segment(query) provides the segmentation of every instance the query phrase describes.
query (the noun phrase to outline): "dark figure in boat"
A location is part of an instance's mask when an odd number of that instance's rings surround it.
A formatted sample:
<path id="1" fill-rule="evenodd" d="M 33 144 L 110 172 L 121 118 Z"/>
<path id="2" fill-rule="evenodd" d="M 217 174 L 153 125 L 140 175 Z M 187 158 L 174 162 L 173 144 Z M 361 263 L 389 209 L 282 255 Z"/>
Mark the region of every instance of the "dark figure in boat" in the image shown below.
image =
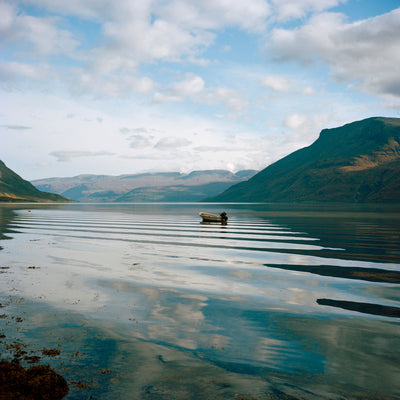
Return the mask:
<path id="1" fill-rule="evenodd" d="M 222 212 L 220 215 L 222 223 L 225 223 L 226 225 L 228 218 L 228 217 L 226 213 L 227 212 Z"/>

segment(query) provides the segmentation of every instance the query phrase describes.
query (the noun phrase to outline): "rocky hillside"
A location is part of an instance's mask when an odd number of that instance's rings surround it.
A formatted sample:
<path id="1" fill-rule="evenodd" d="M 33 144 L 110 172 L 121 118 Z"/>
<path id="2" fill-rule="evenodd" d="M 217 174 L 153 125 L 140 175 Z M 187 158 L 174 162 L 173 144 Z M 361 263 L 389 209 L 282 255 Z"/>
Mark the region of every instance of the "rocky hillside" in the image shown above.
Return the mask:
<path id="1" fill-rule="evenodd" d="M 10 169 L 0 160 L 0 202 L 66 202 L 70 200 L 57 194 L 43 192 L 34 187 L 31 183 L 23 179 L 17 174 Z"/>
<path id="2" fill-rule="evenodd" d="M 239 201 L 252 202 L 266 202 L 275 201 L 282 202 L 305 201 L 360 202 L 400 202 L 400 119 L 375 117 L 351 123 L 338 128 L 321 130 L 319 138 L 310 146 L 294 152 L 264 169 L 249 180 L 238 184 L 231 187 L 221 194 L 209 200 L 235 202 Z"/>

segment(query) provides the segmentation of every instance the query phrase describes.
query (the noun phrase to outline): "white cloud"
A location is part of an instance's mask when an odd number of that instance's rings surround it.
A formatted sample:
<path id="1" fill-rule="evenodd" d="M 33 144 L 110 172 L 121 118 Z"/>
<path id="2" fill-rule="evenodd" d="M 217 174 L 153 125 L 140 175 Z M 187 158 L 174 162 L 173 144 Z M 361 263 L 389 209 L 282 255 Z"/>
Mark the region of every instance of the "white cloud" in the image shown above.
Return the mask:
<path id="1" fill-rule="evenodd" d="M 283 126 L 294 131 L 304 134 L 315 135 L 315 133 L 320 131 L 322 128 L 326 127 L 326 123 L 331 120 L 331 115 L 327 114 L 322 114 L 309 116 L 304 114 L 295 113 L 289 115 L 285 118 L 283 122 Z"/>
<path id="2" fill-rule="evenodd" d="M 143 94 L 147 94 L 151 93 L 155 85 L 152 79 L 151 79 L 147 77 L 132 77 L 130 81 L 130 87 L 134 92 Z"/>
<path id="3" fill-rule="evenodd" d="M 138 149 L 142 149 L 151 146 L 151 141 L 149 137 L 142 135 L 140 135 L 136 134 L 129 137 L 130 145 L 131 148 Z"/>
<path id="4" fill-rule="evenodd" d="M 135 128 L 131 128 L 123 127 L 124 128 L 120 128 L 120 132 L 124 134 L 133 134 L 146 135 L 150 135 L 150 134 L 155 131 L 144 127 Z"/>
<path id="5" fill-rule="evenodd" d="M 41 54 L 55 54 L 60 53 L 67 54 L 74 50 L 78 46 L 78 42 L 69 31 L 60 29 L 57 28 L 57 19 L 49 17 L 50 18 L 41 18 L 29 16 L 22 16 L 16 18 L 15 34 L 16 38 L 29 42 L 34 45 L 36 51 Z"/>
<path id="6" fill-rule="evenodd" d="M 267 1 L 263 0 L 250 0 L 243 2 L 232 0 L 206 0 L 195 2 L 188 0 L 177 0 L 168 2 L 168 4 L 161 8 L 161 15 L 177 24 L 184 26 L 188 29 L 200 29 L 204 30 L 213 29 L 217 29 L 226 26 L 237 26 L 248 31 L 255 32 L 261 31 L 265 28 L 266 20 L 270 14 L 270 7 Z"/>
<path id="7" fill-rule="evenodd" d="M 281 21 L 304 18 L 308 13 L 317 13 L 331 8 L 338 5 L 338 4 L 347 2 L 347 0 L 272 0 L 273 7 L 275 14 L 275 18 Z"/>
<path id="8" fill-rule="evenodd" d="M 191 144 L 191 141 L 183 137 L 166 137 L 159 140 L 154 147 L 160 150 L 172 149 L 176 149 L 178 148 L 187 146 Z"/>
<path id="9" fill-rule="evenodd" d="M 65 162 L 70 161 L 74 158 L 81 157 L 89 157 L 106 156 L 110 156 L 114 154 L 108 151 L 67 151 L 61 150 L 63 151 L 54 151 L 48 154 L 50 155 L 56 157 L 58 162 Z"/>
<path id="10" fill-rule="evenodd" d="M 232 112 L 240 114 L 244 113 L 249 105 L 249 101 L 243 97 L 243 94 L 238 90 L 232 88 L 224 87 L 218 87 L 214 88 L 210 88 L 204 91 L 204 92 L 199 98 L 200 101 L 205 103 L 209 105 L 217 106 L 222 104 L 228 107 L 230 110 Z"/>
<path id="11" fill-rule="evenodd" d="M 39 55 L 59 54 L 60 53 L 67 54 L 72 52 L 78 46 L 79 42 L 69 30 L 57 28 L 60 22 L 58 17 L 36 17 L 19 13 L 15 6 L 3 2 L 0 5 L 0 15 L 2 15 L 0 26 L 0 31 L 5 42 L 20 45 L 24 47 L 25 51 L 34 52 Z"/>
<path id="12" fill-rule="evenodd" d="M 186 97 L 187 96 L 192 96 L 197 94 L 201 92 L 204 88 L 205 84 L 204 80 L 200 77 L 196 75 L 187 73 L 185 79 L 179 82 L 175 83 L 172 87 L 172 92 L 178 96 Z"/>
<path id="13" fill-rule="evenodd" d="M 27 79 L 31 81 L 42 81 L 54 77 L 51 68 L 47 65 L 39 64 L 30 64 L 14 61 L 9 62 L 4 62 L 0 64 L 0 81 L 3 85 L 8 86 L 12 85 L 23 80 Z"/>
<path id="14" fill-rule="evenodd" d="M 193 57 L 197 55 L 214 40 L 214 34 L 203 29 L 197 29 L 192 26 L 187 26 L 162 15 L 162 8 L 157 1 L 142 1 L 138 2 L 119 2 L 115 4 L 114 14 L 103 25 L 104 38 L 106 45 L 101 48 L 108 54 L 116 50 L 121 57 L 120 62 L 138 64 L 142 62 L 152 62 L 156 60 L 171 61 L 180 61 L 184 58 Z"/>
<path id="15" fill-rule="evenodd" d="M 286 117 L 283 123 L 284 126 L 288 128 L 296 131 L 304 129 L 308 120 L 306 115 L 299 114 L 295 113 L 290 115 Z"/>
<path id="16" fill-rule="evenodd" d="M 121 0 L 113 2 L 106 0 L 65 1 L 59 0 L 25 0 L 19 4 L 28 3 L 44 11 L 58 13 L 60 17 L 36 17 L 17 12 L 16 8 L 4 3 L 4 17 L 1 25 L 9 37 L 23 45 L 30 43 L 38 54 L 48 54 L 61 53 L 68 55 L 79 47 L 77 36 L 67 29 L 66 16 L 77 16 L 83 20 L 89 20 L 98 25 L 101 35 L 95 46 L 87 50 L 81 48 L 74 55 L 74 61 L 86 61 L 84 66 L 70 69 L 68 81 L 75 92 L 120 97 L 131 91 L 148 95 L 154 88 L 154 82 L 149 78 L 140 78 L 139 66 L 148 62 L 179 62 L 184 61 L 199 65 L 207 65 L 209 60 L 201 58 L 201 54 L 214 42 L 217 30 L 233 27 L 253 32 L 261 32 L 265 29 L 270 10 L 267 0 L 249 0 L 245 3 L 229 0 L 205 0 L 198 2 L 187 0 L 172 0 L 167 2 L 158 0 L 147 0 L 135 1 Z M 203 89 L 204 83 L 199 76 L 195 79 L 188 78 L 174 88 L 175 94 L 162 93 L 155 96 L 155 101 L 160 102 L 177 101 L 180 91 L 183 96 L 192 95 Z"/>
<path id="17" fill-rule="evenodd" d="M 171 103 L 180 102 L 184 101 L 187 97 L 193 97 L 199 94 L 204 90 L 205 82 L 201 77 L 191 73 L 186 73 L 185 79 L 176 82 L 169 87 L 163 92 L 156 92 L 152 100 L 157 103 Z"/>
<path id="18" fill-rule="evenodd" d="M 327 64 L 331 69 L 332 76 L 339 82 L 350 82 L 355 86 L 366 92 L 381 95 L 400 96 L 400 75 L 394 66 L 400 65 L 400 8 L 391 12 L 377 17 L 346 24 L 344 15 L 336 13 L 325 13 L 315 16 L 305 25 L 296 29 L 274 29 L 271 42 L 268 46 L 269 50 L 281 61 L 298 61 L 305 64 L 311 64 L 317 60 Z"/>
<path id="19" fill-rule="evenodd" d="M 302 94 L 309 96 L 317 94 L 316 93 L 315 89 L 309 86 L 303 89 Z"/>
<path id="20" fill-rule="evenodd" d="M 217 14 L 226 25 L 235 25 L 240 27 L 249 31 L 262 31 L 265 27 L 266 19 L 270 14 L 270 6 L 265 0 L 249 0 L 244 2 L 233 0 L 205 0 L 204 3 L 209 14 Z"/>
<path id="21" fill-rule="evenodd" d="M 0 16 L 1 14 L 0 23 L 0 32 L 5 35 L 9 32 L 10 32 L 15 18 L 16 13 L 15 8 L 12 4 L 4 2 L 0 2 Z"/>
<path id="22" fill-rule="evenodd" d="M 199 30 L 215 29 L 227 25 L 234 25 L 252 31 L 262 29 L 271 11 L 267 0 L 249 0 L 245 3 L 234 0 L 204 0 L 196 2 L 189 0 L 171 0 L 167 2 L 158 0 L 142 0 L 138 1 L 124 0 L 113 1 L 105 0 L 59 0 L 23 0 L 26 3 L 45 8 L 57 13 L 76 16 L 87 19 L 100 21 L 111 20 L 130 20 L 137 15 L 136 21 L 145 20 L 152 15 L 188 29 Z"/>
<path id="23" fill-rule="evenodd" d="M 3 123 L 9 125 L 32 126 L 31 130 L 21 130 L 11 135 L 7 128 L 0 128 L 0 136 L 4 136 L 2 143 L 2 151 L 7 157 L 4 161 L 15 159 L 16 170 L 23 172 L 24 179 L 38 179 L 47 176 L 70 176 L 86 173 L 113 174 L 115 175 L 134 172 L 186 170 L 225 168 L 227 160 L 242 168 L 249 168 L 261 166 L 268 161 L 265 151 L 267 144 L 260 145 L 251 129 L 241 133 L 238 125 L 192 113 L 181 113 L 177 114 L 165 111 L 162 105 L 153 104 L 149 107 L 138 101 L 107 100 L 113 105 L 112 109 L 103 109 L 106 102 L 102 100 L 83 102 L 81 97 L 74 97 L 69 100 L 45 93 L 0 92 L 3 116 L 7 116 Z M 47 162 L 51 166 L 46 170 L 38 167 L 39 162 Z M 211 147 L 213 151 L 202 148 L 205 144 Z M 134 141 L 139 147 L 129 147 Z M 148 138 L 149 142 L 146 148 L 144 138 Z M 97 118 L 102 118 L 103 122 L 99 124 Z M 20 110 L 27 110 L 22 116 Z M 71 143 L 77 145 L 71 148 Z M 253 155 L 257 151 L 257 158 Z"/>
<path id="24" fill-rule="evenodd" d="M 264 86 L 268 87 L 273 90 L 279 92 L 285 92 L 289 91 L 292 85 L 288 79 L 282 76 L 270 75 L 271 76 L 266 76 L 261 78 L 260 81 L 261 85 Z"/>
<path id="25" fill-rule="evenodd" d="M 68 78 L 72 92 L 80 94 L 90 94 L 96 97 L 112 97 L 116 98 L 128 96 L 133 92 L 146 95 L 151 93 L 155 85 L 153 81 L 147 77 L 142 77 L 138 76 L 136 71 L 119 71 L 111 72 L 106 75 L 97 73 L 89 70 L 77 69 L 71 69 Z"/>
<path id="26" fill-rule="evenodd" d="M 162 92 L 156 92 L 153 97 L 153 101 L 156 103 L 176 103 L 183 102 L 186 100 L 190 100 L 194 102 L 206 104 L 213 107 L 227 107 L 230 113 L 234 113 L 235 115 L 244 113 L 250 103 L 239 90 L 227 87 L 214 87 L 206 88 L 203 78 L 194 74 L 187 73 L 184 79 L 173 84 Z"/>
<path id="27" fill-rule="evenodd" d="M 1 126 L 10 130 L 29 130 L 33 128 L 31 126 L 17 125 L 1 125 Z"/>
<path id="28" fill-rule="evenodd" d="M 169 95 L 164 93 L 158 92 L 156 92 L 153 97 L 153 101 L 156 103 L 175 103 L 182 102 L 183 100 L 183 98 L 179 96 L 175 95 Z"/>
<path id="29" fill-rule="evenodd" d="M 61 0 L 23 0 L 24 3 L 50 10 L 52 12 L 68 15 L 76 16 L 87 19 L 93 19 L 95 20 L 104 18 L 108 15 L 110 15 L 114 7 L 116 2 L 110 2 L 107 0 L 71 0 L 67 1 Z"/>

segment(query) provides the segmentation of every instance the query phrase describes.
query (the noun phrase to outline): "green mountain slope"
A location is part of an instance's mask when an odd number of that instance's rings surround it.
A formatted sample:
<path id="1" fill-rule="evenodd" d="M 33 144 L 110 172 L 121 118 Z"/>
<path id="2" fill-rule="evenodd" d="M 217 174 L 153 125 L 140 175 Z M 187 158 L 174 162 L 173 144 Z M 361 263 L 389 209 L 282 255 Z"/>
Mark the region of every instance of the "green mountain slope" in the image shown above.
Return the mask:
<path id="1" fill-rule="evenodd" d="M 69 200 L 59 195 L 50 193 L 42 192 L 37 189 L 29 182 L 23 179 L 9 168 L 0 160 L 0 202 L 65 202 Z"/>
<path id="2" fill-rule="evenodd" d="M 354 122 L 338 128 L 321 130 L 319 138 L 310 146 L 294 152 L 264 169 L 249 180 L 233 186 L 221 194 L 209 200 L 235 202 L 239 201 L 252 202 L 263 202 L 276 201 L 281 202 L 304 201 L 371 202 L 400 202 L 400 119 L 394 118 L 382 118 L 376 117 Z"/>

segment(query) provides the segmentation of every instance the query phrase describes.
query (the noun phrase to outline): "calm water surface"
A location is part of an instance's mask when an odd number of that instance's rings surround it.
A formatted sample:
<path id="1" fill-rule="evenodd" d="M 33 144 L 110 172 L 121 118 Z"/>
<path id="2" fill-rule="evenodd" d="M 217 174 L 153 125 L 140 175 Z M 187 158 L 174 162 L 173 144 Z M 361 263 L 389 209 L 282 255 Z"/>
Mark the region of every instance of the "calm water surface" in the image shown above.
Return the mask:
<path id="1" fill-rule="evenodd" d="M 26 364 L 37 354 L 66 378 L 71 389 L 68 399 L 400 399 L 400 206 L 245 204 L 118 204 L 14 205 L 2 204 L 0 208 L 0 358 L 12 359 L 17 356 Z M 199 211 L 228 212 L 229 220 L 226 226 L 200 224 Z M 53 356 L 44 355 L 42 349 L 57 349 L 61 354 Z M 15 354 L 22 347 L 26 353 Z"/>

